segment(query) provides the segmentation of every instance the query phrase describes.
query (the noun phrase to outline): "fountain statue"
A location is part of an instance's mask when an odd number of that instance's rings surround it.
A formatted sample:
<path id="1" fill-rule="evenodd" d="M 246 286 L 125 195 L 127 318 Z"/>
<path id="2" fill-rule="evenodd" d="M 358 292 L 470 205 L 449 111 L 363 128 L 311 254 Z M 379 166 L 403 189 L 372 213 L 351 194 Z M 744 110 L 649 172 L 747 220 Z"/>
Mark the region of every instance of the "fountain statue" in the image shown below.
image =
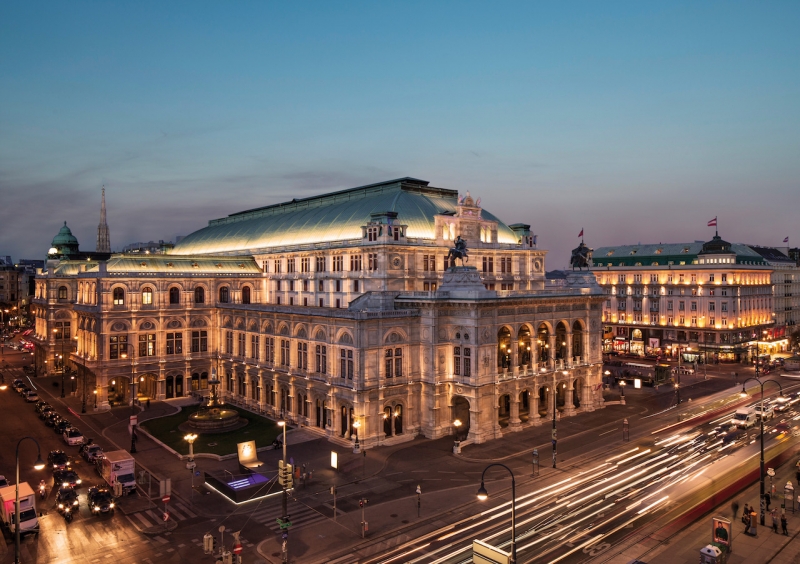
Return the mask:
<path id="1" fill-rule="evenodd" d="M 228 430 L 234 427 L 240 427 L 243 423 L 237 411 L 233 409 L 224 408 L 224 401 L 219 397 L 217 389 L 220 383 L 216 376 L 216 370 L 212 369 L 211 379 L 209 380 L 210 392 L 209 397 L 206 403 L 205 407 L 190 415 L 188 421 L 190 427 L 200 432 Z"/>

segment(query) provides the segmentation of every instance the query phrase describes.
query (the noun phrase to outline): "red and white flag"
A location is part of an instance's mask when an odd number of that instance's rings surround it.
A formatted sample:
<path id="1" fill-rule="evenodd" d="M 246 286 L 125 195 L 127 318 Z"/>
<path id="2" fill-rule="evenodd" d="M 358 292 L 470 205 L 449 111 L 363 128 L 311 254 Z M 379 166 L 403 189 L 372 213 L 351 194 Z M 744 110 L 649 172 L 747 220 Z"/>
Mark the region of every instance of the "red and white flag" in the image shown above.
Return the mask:
<path id="1" fill-rule="evenodd" d="M 584 232 L 583 228 L 582 228 L 578 236 L 578 237 L 582 237 L 584 236 Z"/>
<path id="2" fill-rule="evenodd" d="M 789 237 L 787 236 L 783 241 L 784 243 L 788 243 L 789 241 Z"/>
<path id="3" fill-rule="evenodd" d="M 714 218 L 708 222 L 708 226 L 710 227 L 713 226 L 717 226 L 717 217 Z"/>

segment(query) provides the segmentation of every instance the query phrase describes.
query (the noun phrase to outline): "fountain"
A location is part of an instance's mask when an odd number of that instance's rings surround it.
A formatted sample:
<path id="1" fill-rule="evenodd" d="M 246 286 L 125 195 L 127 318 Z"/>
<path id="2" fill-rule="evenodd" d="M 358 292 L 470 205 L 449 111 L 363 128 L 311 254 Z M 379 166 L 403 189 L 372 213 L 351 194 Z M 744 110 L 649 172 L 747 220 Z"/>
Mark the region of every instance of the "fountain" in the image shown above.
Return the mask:
<path id="1" fill-rule="evenodd" d="M 230 409 L 224 407 L 224 401 L 219 398 L 217 391 L 220 382 L 216 377 L 216 370 L 212 369 L 211 379 L 209 383 L 211 391 L 205 407 L 190 415 L 188 419 L 188 423 L 191 428 L 200 432 L 217 432 L 231 430 L 242 426 L 246 424 L 246 420 L 242 420 L 236 410 Z"/>

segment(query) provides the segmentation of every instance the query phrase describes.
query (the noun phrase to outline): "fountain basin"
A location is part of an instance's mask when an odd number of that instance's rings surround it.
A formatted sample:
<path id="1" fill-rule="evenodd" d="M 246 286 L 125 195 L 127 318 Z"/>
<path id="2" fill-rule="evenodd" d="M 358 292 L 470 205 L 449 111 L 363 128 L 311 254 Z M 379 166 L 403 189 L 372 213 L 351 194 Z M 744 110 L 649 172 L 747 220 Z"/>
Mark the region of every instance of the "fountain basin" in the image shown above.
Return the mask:
<path id="1" fill-rule="evenodd" d="M 240 416 L 236 410 L 218 407 L 212 407 L 199 410 L 188 417 L 188 423 L 190 427 L 199 431 L 216 431 L 241 426 Z"/>

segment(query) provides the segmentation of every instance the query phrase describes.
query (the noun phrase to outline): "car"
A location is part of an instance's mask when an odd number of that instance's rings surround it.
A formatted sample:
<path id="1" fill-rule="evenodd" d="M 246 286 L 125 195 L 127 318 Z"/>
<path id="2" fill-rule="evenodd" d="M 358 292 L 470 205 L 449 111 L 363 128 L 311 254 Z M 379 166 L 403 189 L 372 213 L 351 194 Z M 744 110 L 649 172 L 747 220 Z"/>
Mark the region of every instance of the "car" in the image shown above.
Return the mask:
<path id="1" fill-rule="evenodd" d="M 92 513 L 107 513 L 114 510 L 115 505 L 113 496 L 109 488 L 103 487 L 94 487 L 89 489 L 87 498 L 89 507 Z"/>
<path id="2" fill-rule="evenodd" d="M 67 469 L 71 466 L 71 462 L 68 455 L 64 451 L 58 450 L 52 450 L 48 455 L 48 463 L 54 471 Z"/>
<path id="3" fill-rule="evenodd" d="M 44 421 L 46 426 L 51 427 L 55 426 L 61 419 L 61 415 L 53 411 L 49 412 Z"/>
<path id="4" fill-rule="evenodd" d="M 39 400 L 34 406 L 37 413 L 39 413 L 40 409 L 44 407 L 45 406 L 49 405 L 46 401 L 42 400 Z"/>
<path id="5" fill-rule="evenodd" d="M 63 470 L 58 470 L 54 472 L 54 487 L 65 487 L 69 486 L 74 488 L 78 486 L 83 482 L 75 471 L 68 469 Z"/>
<path id="6" fill-rule="evenodd" d="M 72 426 L 70 422 L 65 419 L 61 419 L 61 420 L 57 422 L 54 426 L 54 432 L 57 434 L 63 434 L 68 428 Z"/>
<path id="7" fill-rule="evenodd" d="M 84 459 L 88 462 L 92 463 L 104 456 L 103 450 L 99 445 L 95 444 L 86 444 L 81 447 L 79 452 Z"/>
<path id="8" fill-rule="evenodd" d="M 74 427 L 70 427 L 64 431 L 62 435 L 66 443 L 71 446 L 81 445 L 85 440 L 83 435 L 78 429 Z"/>
<path id="9" fill-rule="evenodd" d="M 7 487 L 9 484 L 7 479 L 2 475 L 0 475 L 0 488 L 5 487 Z"/>
<path id="10" fill-rule="evenodd" d="M 27 392 L 25 396 L 25 400 L 30 403 L 37 402 L 39 401 L 39 397 L 36 391 L 32 390 Z"/>
<path id="11" fill-rule="evenodd" d="M 72 486 L 62 486 L 57 489 L 58 490 L 55 501 L 58 511 L 62 513 L 68 513 L 73 511 L 77 511 L 79 504 L 79 499 L 78 494 Z"/>
<path id="12" fill-rule="evenodd" d="M 775 418 L 774 417 L 774 411 L 773 407 L 769 404 L 765 404 L 763 405 L 759 404 L 754 407 L 757 419 L 760 419 L 762 415 L 763 410 L 764 420 Z"/>
<path id="13" fill-rule="evenodd" d="M 53 407 L 48 405 L 44 407 L 39 411 L 39 417 L 41 420 L 45 420 L 48 416 L 51 413 L 55 413 L 55 411 Z"/>
<path id="14" fill-rule="evenodd" d="M 773 400 L 772 404 L 774 411 L 779 412 L 785 412 L 791 408 L 791 399 L 786 396 L 779 396 Z"/>
<path id="15" fill-rule="evenodd" d="M 27 393 L 28 392 L 32 390 L 28 387 L 29 386 L 23 384 L 21 387 L 15 389 L 20 395 L 24 397 Z"/>

